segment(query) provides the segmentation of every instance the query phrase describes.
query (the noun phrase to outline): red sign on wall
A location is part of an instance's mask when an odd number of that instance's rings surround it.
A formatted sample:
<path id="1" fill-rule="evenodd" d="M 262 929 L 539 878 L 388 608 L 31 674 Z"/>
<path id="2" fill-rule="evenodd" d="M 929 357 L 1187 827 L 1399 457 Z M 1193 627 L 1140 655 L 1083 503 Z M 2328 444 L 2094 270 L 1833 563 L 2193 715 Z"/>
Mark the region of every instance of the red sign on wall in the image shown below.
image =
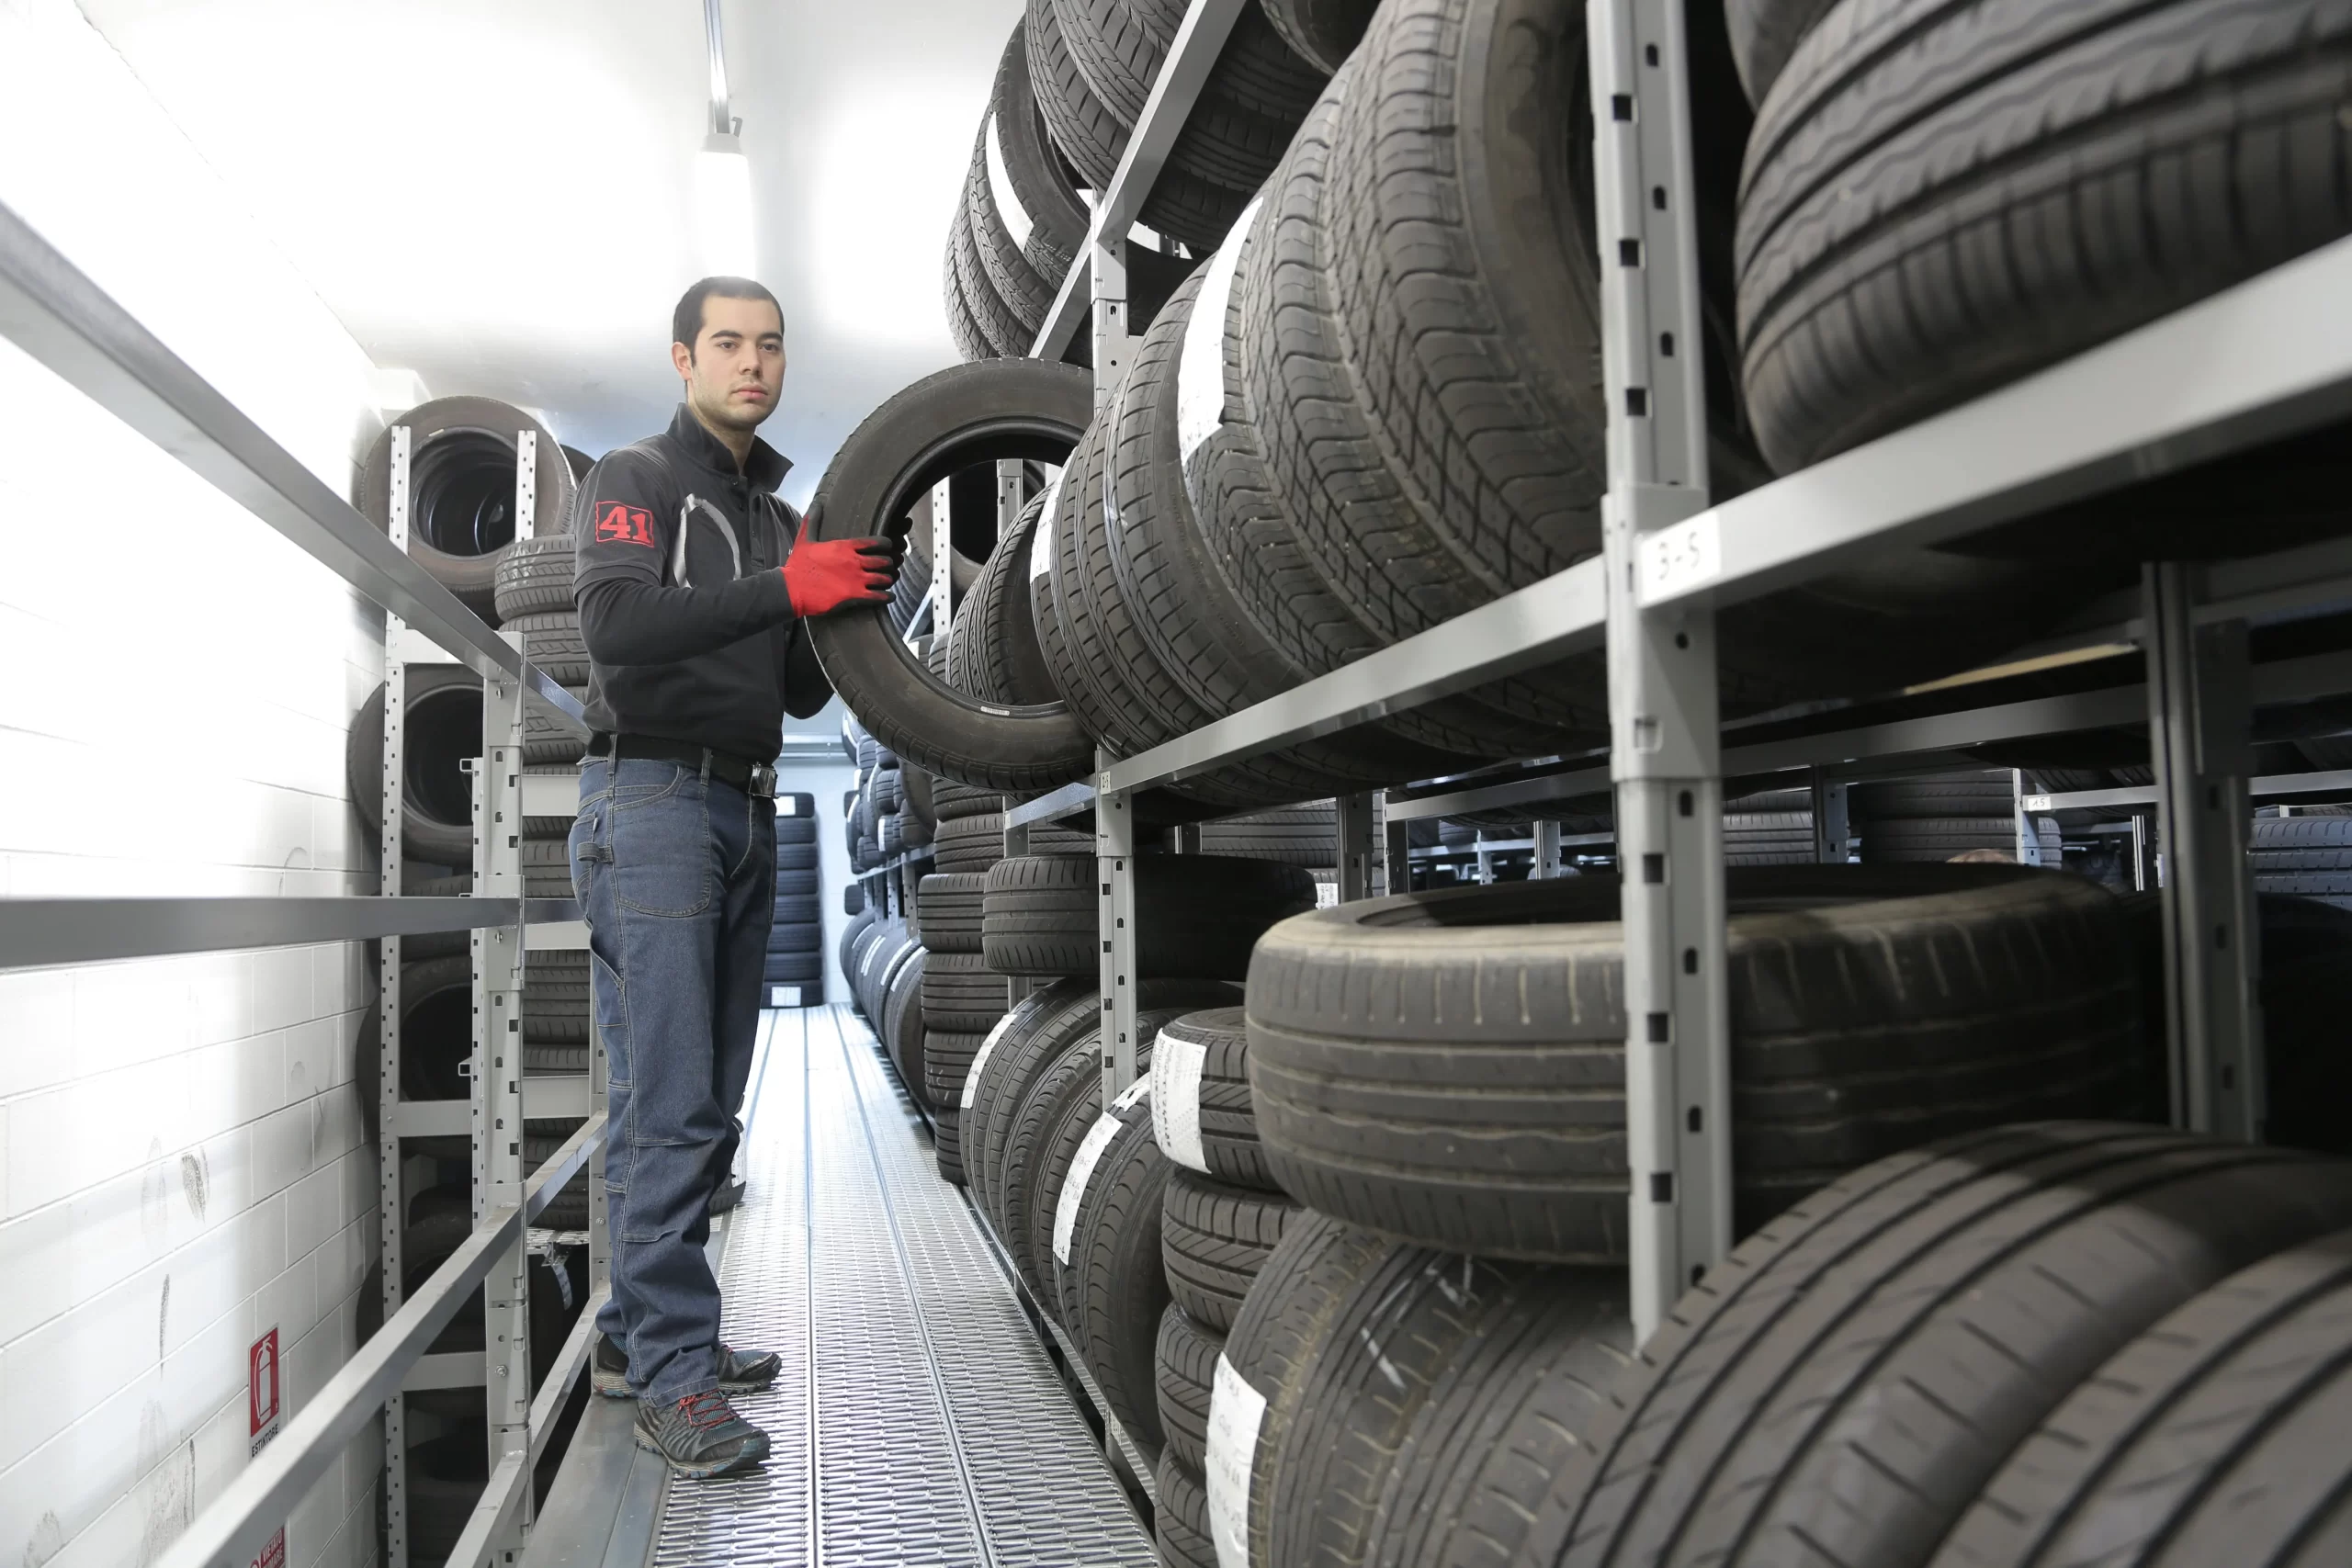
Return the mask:
<path id="1" fill-rule="evenodd" d="M 250 1455 L 257 1455 L 277 1434 L 282 1423 L 278 1330 L 274 1326 L 251 1346 L 249 1353 L 249 1394 Z"/>
<path id="2" fill-rule="evenodd" d="M 250 1568 L 287 1568 L 285 1529 L 281 1527 L 251 1562 Z"/>

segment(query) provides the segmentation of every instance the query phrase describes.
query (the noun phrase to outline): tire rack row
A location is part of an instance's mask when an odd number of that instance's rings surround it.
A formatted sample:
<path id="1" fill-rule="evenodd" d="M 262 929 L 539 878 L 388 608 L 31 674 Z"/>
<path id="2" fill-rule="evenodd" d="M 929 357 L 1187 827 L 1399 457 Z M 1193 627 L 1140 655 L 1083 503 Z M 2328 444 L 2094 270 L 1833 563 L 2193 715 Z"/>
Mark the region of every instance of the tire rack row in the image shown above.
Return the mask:
<path id="1" fill-rule="evenodd" d="M 1092 812 L 1100 862 L 1106 1101 L 1136 1076 L 1132 795 L 1601 645 L 1608 653 L 1611 747 L 1581 765 L 1389 796 L 1387 863 L 1404 865 L 1409 819 L 1614 789 L 1625 899 L 1632 1312 L 1639 1337 L 1731 1244 L 1723 777 L 1806 768 L 1825 852 L 1849 779 L 1984 765 L 1951 751 L 2011 737 L 2147 722 L 2159 781 L 2152 793 L 2165 854 L 2166 1022 L 2177 1123 L 2230 1137 L 2252 1138 L 2262 1119 L 2253 992 L 2258 964 L 2245 846 L 2254 704 L 2352 691 L 2352 659 L 2329 655 L 2250 666 L 2248 619 L 2352 607 L 2352 541 L 2196 566 L 2151 561 L 2139 604 L 2101 607 L 2068 647 L 2134 644 L 2146 655 L 2146 683 L 1725 750 L 1717 705 L 1714 610 L 1880 552 L 1931 545 L 2057 503 L 2302 430 L 2352 412 L 2352 241 L 2339 242 L 2012 386 L 1722 504 L 1709 504 L 1701 365 L 1662 345 L 1701 344 L 1686 52 L 1681 0 L 1589 0 L 1609 473 L 1602 555 L 1135 758 L 1099 757 L 1094 775 L 1007 812 L 1007 854 L 1023 852 L 1030 824 Z M 1124 239 L 1244 0 L 1193 0 L 1114 178 L 1032 352 L 1058 359 L 1077 328 L 1080 290 L 1090 299 L 1098 398 L 1107 397 L 1130 357 Z M 1342 899 L 1368 893 L 1370 796 L 1341 801 Z"/>
<path id="2" fill-rule="evenodd" d="M 465 1133 L 469 1138 L 474 1216 L 518 1201 L 524 1180 L 523 1135 L 529 1116 L 601 1119 L 605 1110 L 606 1063 L 601 1040 L 591 1027 L 588 1074 L 524 1077 L 526 952 L 586 949 L 587 929 L 573 907 L 563 919 L 526 926 L 476 929 L 471 934 L 472 1002 L 469 1101 L 406 1101 L 401 1096 L 401 939 L 384 940 L 379 1001 L 379 1197 L 384 1318 L 402 1306 L 405 1138 Z M 449 1562 L 466 1568 L 519 1548 L 534 1521 L 531 1472 L 543 1438 L 533 1435 L 527 1232 L 501 1256 L 484 1287 L 484 1351 L 424 1356 L 383 1407 L 385 1552 L 389 1568 L 408 1564 L 405 1393 L 428 1390 L 481 1386 L 487 1416 L 490 1482 Z M 523 773 L 525 713 L 518 688 L 487 680 L 482 708 L 482 756 L 472 769 L 475 894 L 481 897 L 522 897 L 521 824 L 525 817 L 571 814 L 577 806 L 577 777 Z M 401 814 L 406 680 L 412 667 L 449 660 L 388 614 L 380 852 L 384 886 L 399 886 L 402 868 Z M 558 1410 L 586 1359 L 597 1309 L 611 1290 L 602 1140 L 587 1155 L 589 1285 L 582 1312 L 548 1383 Z M 411 429 L 394 424 L 389 480 L 390 540 L 405 550 L 410 522 Z M 530 538 L 536 515 L 536 434 L 517 432 L 516 537 Z"/>
<path id="3" fill-rule="evenodd" d="M 574 902 L 525 898 L 520 860 L 523 723 L 526 708 L 585 737 L 578 702 L 407 556 L 407 433 L 397 428 L 391 530 L 379 529 L 228 400 L 17 215 L 0 205 L 0 332 L 66 382 L 160 446 L 387 612 L 382 897 L 0 898 L 0 969 L 378 939 L 384 942 L 380 1100 L 384 1174 L 385 1323 L 159 1557 L 159 1568 L 243 1568 L 369 1421 L 385 1418 L 390 1562 L 404 1563 L 401 1398 L 402 1388 L 489 1385 L 490 1482 L 450 1562 L 509 1561 L 530 1526 L 530 1474 L 585 1359 L 602 1279 L 535 1399 L 529 1388 L 526 1226 L 567 1182 L 601 1159 L 605 1128 L 601 1068 L 568 1104 L 531 1108 L 588 1120 L 537 1172 L 522 1169 L 521 1000 L 524 948 L 585 945 Z M 403 692 L 407 669 L 424 662 L 458 662 L 484 678 L 484 764 L 474 771 L 475 883 L 473 897 L 399 896 Z M 472 1102 L 404 1104 L 399 1097 L 399 952 L 402 937 L 458 931 L 473 933 Z M 472 1136 L 475 1230 L 405 1303 L 401 1300 L 399 1138 L 463 1131 Z M 425 1357 L 425 1349 L 478 1286 L 487 1300 L 488 1351 L 481 1357 Z M 528 527 L 536 444 L 521 441 L 522 525 Z"/>

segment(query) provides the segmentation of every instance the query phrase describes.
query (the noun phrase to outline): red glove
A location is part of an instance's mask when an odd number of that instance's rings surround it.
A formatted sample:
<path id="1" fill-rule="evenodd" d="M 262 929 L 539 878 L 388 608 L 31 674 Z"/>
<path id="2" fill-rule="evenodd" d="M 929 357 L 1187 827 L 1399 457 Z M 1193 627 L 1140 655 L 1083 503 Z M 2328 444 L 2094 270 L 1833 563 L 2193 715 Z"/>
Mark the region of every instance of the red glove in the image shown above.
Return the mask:
<path id="1" fill-rule="evenodd" d="M 810 518 L 804 516 L 798 535 L 781 570 L 795 614 L 802 618 L 824 615 L 844 606 L 886 603 L 895 581 L 903 544 L 891 538 L 873 536 L 819 541 L 808 538 Z"/>

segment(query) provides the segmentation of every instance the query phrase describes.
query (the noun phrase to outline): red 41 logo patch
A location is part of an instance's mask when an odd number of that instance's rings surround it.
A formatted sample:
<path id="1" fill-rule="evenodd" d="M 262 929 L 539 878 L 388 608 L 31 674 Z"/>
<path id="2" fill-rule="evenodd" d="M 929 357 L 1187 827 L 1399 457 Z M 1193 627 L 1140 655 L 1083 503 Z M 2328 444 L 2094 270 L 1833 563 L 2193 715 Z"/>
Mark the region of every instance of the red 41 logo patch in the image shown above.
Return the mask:
<path id="1" fill-rule="evenodd" d="M 597 542 L 626 542 L 657 547 L 651 526 L 651 514 L 648 511 L 616 502 L 605 502 L 596 506 L 594 536 Z"/>

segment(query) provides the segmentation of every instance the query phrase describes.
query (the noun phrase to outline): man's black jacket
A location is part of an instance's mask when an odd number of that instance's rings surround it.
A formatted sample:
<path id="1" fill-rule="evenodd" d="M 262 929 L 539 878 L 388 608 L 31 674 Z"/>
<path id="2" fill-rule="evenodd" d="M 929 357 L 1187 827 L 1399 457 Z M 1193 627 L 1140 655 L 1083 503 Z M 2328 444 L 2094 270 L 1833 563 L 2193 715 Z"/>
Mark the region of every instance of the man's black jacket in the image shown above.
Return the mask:
<path id="1" fill-rule="evenodd" d="M 744 468 L 682 404 L 666 432 L 607 453 L 579 488 L 572 522 L 576 555 L 574 592 L 591 667 L 586 718 L 594 731 L 661 737 L 765 761 L 779 752 L 784 714 L 806 718 L 823 706 L 831 693 L 779 570 L 797 532 L 799 516 L 772 493 L 791 465 L 765 443 L 755 441 Z"/>

